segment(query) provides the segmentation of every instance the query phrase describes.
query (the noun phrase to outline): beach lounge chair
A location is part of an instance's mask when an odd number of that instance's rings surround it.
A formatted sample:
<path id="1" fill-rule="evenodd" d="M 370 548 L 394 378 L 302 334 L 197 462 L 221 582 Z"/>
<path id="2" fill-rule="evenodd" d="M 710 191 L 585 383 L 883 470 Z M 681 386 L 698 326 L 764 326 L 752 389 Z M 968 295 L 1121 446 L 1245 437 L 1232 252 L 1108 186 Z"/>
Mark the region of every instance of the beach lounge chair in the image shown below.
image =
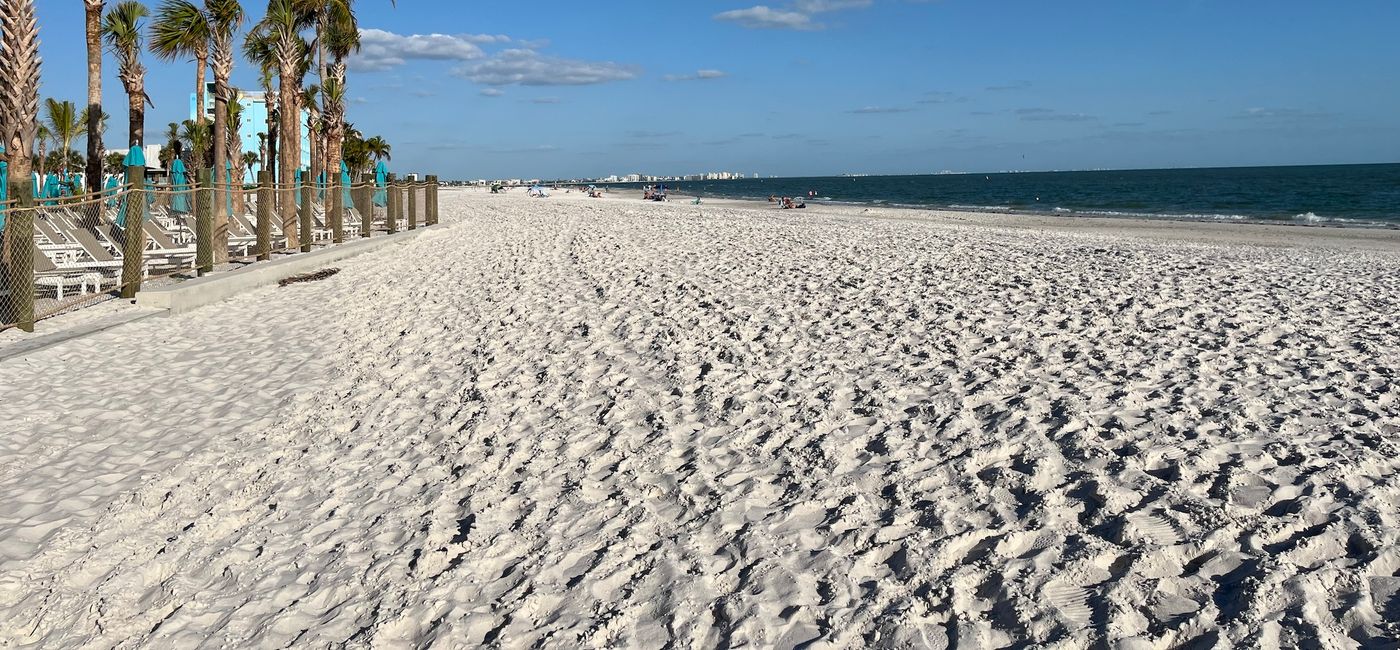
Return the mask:
<path id="1" fill-rule="evenodd" d="M 81 294 L 88 294 L 90 289 L 95 292 L 101 289 L 101 275 L 94 272 L 73 271 L 60 268 L 53 260 L 43 253 L 36 242 L 33 246 L 32 253 L 34 262 L 35 282 L 36 287 L 50 287 L 54 289 L 56 299 L 61 301 L 65 298 L 66 290 L 70 285 L 76 285 L 80 287 Z"/>

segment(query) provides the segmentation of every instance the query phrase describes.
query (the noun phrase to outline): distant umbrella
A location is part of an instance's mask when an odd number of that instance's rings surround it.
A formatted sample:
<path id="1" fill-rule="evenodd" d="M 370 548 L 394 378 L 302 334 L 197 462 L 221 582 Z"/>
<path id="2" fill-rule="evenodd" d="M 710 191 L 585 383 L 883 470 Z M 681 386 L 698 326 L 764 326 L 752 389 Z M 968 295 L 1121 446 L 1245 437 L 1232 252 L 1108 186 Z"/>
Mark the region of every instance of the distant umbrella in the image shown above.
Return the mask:
<path id="1" fill-rule="evenodd" d="M 177 158 L 172 163 L 170 168 L 171 186 L 174 193 L 171 202 L 171 211 L 186 213 L 190 212 L 190 202 L 188 194 L 190 187 L 187 169 L 183 161 Z"/>
<path id="2" fill-rule="evenodd" d="M 377 162 L 375 170 L 375 185 L 377 189 L 374 194 L 373 199 L 374 205 L 382 207 L 387 206 L 387 173 L 387 168 L 383 160 Z"/>
<path id="3" fill-rule="evenodd" d="M 8 164 L 5 159 L 5 147 L 0 143 L 0 231 L 3 231 L 5 222 L 5 203 L 8 199 Z"/>
<path id="4" fill-rule="evenodd" d="M 353 207 L 353 201 L 350 189 L 351 184 L 351 180 L 348 167 L 342 159 L 340 164 L 342 195 L 342 205 L 346 207 Z"/>
<path id="5" fill-rule="evenodd" d="M 50 206 L 57 205 L 55 199 L 59 198 L 61 194 L 61 181 L 57 174 L 51 173 L 47 175 L 44 183 L 43 196 L 46 200 L 43 204 Z"/>

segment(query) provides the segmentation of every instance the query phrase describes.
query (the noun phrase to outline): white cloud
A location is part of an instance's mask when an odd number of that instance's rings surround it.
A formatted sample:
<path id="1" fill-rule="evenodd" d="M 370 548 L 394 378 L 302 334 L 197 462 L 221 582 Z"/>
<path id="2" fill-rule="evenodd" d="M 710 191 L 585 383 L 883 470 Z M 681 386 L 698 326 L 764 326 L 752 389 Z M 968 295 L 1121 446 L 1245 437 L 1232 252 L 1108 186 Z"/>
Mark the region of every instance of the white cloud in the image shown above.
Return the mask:
<path id="1" fill-rule="evenodd" d="M 505 95 L 504 91 L 494 88 L 485 88 L 480 91 L 481 95 L 489 97 L 499 97 Z"/>
<path id="2" fill-rule="evenodd" d="M 409 60 L 431 60 L 468 61 L 482 58 L 486 55 L 479 45 L 509 42 L 510 38 L 500 35 L 465 35 L 421 34 L 403 35 L 376 29 L 361 29 L 361 49 L 349 58 L 348 64 L 351 69 L 358 71 L 382 71 L 403 65 Z"/>
<path id="3" fill-rule="evenodd" d="M 452 74 L 477 83 L 494 86 L 515 85 L 535 86 L 586 85 L 634 79 L 641 73 L 638 67 L 610 62 L 593 62 L 545 56 L 528 49 L 507 49 L 486 60 L 457 68 Z"/>
<path id="4" fill-rule="evenodd" d="M 804 31 L 818 30 L 824 27 L 812 21 L 810 14 L 799 11 L 773 9 L 763 4 L 753 7 L 722 12 L 715 16 L 716 20 L 732 22 L 749 29 L 784 29 Z"/>
<path id="5" fill-rule="evenodd" d="M 802 31 L 814 31 L 824 29 L 825 25 L 813 20 L 813 15 L 837 11 L 868 8 L 873 4 L 873 0 L 794 0 L 789 6 L 781 8 L 773 8 L 766 5 L 757 5 L 749 8 L 724 11 L 714 16 L 716 20 L 732 22 L 749 29 L 784 29 Z"/>
<path id="6" fill-rule="evenodd" d="M 672 74 L 666 75 L 662 78 L 667 81 L 711 80 L 726 77 L 727 73 L 719 70 L 711 69 L 700 69 L 693 73 L 685 74 Z"/>

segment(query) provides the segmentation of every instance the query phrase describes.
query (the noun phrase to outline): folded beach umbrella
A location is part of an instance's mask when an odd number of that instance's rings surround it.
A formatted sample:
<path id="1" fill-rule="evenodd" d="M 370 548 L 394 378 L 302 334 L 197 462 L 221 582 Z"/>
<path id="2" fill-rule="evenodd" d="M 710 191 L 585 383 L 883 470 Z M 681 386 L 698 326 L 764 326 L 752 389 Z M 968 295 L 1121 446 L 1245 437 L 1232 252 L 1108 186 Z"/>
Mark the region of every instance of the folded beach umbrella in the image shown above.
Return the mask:
<path id="1" fill-rule="evenodd" d="M 373 199 L 374 205 L 382 207 L 387 206 L 387 193 L 386 189 L 387 183 L 387 168 L 383 161 L 381 160 L 377 162 L 375 170 L 375 185 L 377 189 L 374 194 Z"/>
<path id="2" fill-rule="evenodd" d="M 170 168 L 171 188 L 174 193 L 171 202 L 171 211 L 186 213 L 190 212 L 190 201 L 188 195 L 190 186 L 187 169 L 182 160 L 176 158 L 172 163 Z"/>
<path id="3" fill-rule="evenodd" d="M 119 175 L 114 174 L 108 175 L 107 180 L 103 188 L 103 194 L 109 197 L 113 197 L 108 199 L 106 207 L 111 208 L 116 206 L 117 199 L 115 197 L 119 192 L 121 184 Z"/>
<path id="4" fill-rule="evenodd" d="M 5 203 L 8 199 L 8 164 L 5 159 L 5 147 L 0 143 L 0 231 L 3 231 L 5 220 Z"/>
<path id="5" fill-rule="evenodd" d="M 45 180 L 43 195 L 46 200 L 44 204 L 48 206 L 56 205 L 55 199 L 59 197 L 61 193 L 60 186 L 60 180 L 57 174 L 49 173 Z"/>
<path id="6" fill-rule="evenodd" d="M 348 208 L 354 206 L 350 188 L 352 182 L 347 164 L 342 160 L 340 164 L 342 195 L 342 205 Z"/>
<path id="7" fill-rule="evenodd" d="M 147 164 L 144 155 L 140 147 L 131 147 L 123 162 L 123 167 L 143 167 Z M 117 225 L 124 228 L 126 224 L 127 203 L 123 202 L 116 220 Z M 139 187 L 133 187 L 134 190 L 144 190 L 144 183 Z"/>
<path id="8" fill-rule="evenodd" d="M 296 172 L 296 178 L 295 183 L 298 188 L 304 184 L 304 177 L 303 170 L 299 169 Z M 299 191 L 294 192 L 296 205 L 299 209 L 302 204 L 302 192 L 298 190 Z"/>

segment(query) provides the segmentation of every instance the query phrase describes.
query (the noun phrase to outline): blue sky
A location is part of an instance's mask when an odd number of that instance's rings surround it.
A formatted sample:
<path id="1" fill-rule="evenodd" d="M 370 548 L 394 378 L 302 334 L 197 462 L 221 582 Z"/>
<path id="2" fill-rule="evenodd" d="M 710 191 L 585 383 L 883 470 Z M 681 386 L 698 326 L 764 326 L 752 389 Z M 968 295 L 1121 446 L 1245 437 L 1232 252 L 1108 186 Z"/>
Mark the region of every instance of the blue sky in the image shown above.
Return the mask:
<path id="1" fill-rule="evenodd" d="M 365 47 L 352 63 L 350 120 L 366 134 L 381 134 L 394 144 L 394 168 L 452 178 L 594 176 L 621 173 L 677 174 L 724 170 L 787 176 L 833 174 L 1392 162 L 1400 158 L 1400 4 L 1391 0 L 1234 0 L 1059 0 L 814 0 L 651 2 L 620 0 L 608 2 L 433 0 L 357 0 Z M 82 102 L 85 92 L 81 2 L 38 0 L 46 95 Z M 194 66 L 151 61 L 147 88 L 157 107 L 148 113 L 148 132 L 159 133 L 166 122 L 186 118 Z M 125 101 L 109 55 L 103 88 L 112 118 L 108 144 L 124 140 Z M 255 74 L 241 61 L 234 84 L 256 89 Z M 254 20 L 265 4 L 244 0 Z"/>

